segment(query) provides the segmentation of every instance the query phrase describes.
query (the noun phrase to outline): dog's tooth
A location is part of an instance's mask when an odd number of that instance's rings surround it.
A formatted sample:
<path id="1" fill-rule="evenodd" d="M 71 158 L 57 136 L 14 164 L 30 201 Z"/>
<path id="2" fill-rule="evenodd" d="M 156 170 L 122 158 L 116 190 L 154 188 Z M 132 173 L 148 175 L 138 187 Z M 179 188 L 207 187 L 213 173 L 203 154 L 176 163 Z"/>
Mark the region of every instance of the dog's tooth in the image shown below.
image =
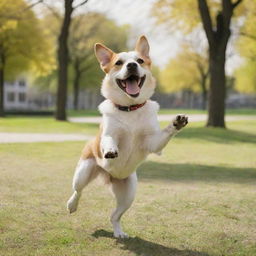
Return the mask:
<path id="1" fill-rule="evenodd" d="M 126 88 L 126 83 L 122 81 L 122 84 L 123 88 Z"/>

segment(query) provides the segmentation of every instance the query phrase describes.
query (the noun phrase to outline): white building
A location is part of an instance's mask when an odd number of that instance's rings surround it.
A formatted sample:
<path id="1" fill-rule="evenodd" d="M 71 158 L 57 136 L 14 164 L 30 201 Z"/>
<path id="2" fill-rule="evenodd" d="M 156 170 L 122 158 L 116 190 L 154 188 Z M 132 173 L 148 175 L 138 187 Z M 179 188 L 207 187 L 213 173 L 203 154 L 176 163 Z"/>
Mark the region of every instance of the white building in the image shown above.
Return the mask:
<path id="1" fill-rule="evenodd" d="M 15 109 L 17 110 L 24 109 L 28 109 L 28 86 L 27 82 L 24 78 L 20 78 L 12 82 L 5 82 L 4 85 L 4 104 L 6 109 L 11 110 Z"/>
<path id="2" fill-rule="evenodd" d="M 4 105 L 6 110 L 23 110 L 28 111 L 47 109 L 51 108 L 55 105 L 55 101 L 54 96 L 50 93 L 46 92 L 42 92 L 34 86 L 30 87 L 28 81 L 25 77 L 18 77 L 15 81 L 11 82 L 4 82 Z"/>

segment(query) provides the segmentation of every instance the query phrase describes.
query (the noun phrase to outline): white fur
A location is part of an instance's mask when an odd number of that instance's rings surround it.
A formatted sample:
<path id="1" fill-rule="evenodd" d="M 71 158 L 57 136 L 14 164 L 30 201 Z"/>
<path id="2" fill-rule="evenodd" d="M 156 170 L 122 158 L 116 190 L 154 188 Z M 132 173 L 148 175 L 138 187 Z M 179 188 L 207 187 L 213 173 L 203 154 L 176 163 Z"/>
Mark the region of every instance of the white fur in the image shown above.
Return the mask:
<path id="1" fill-rule="evenodd" d="M 118 153 L 118 157 L 113 159 L 99 158 L 96 159 L 98 165 L 111 174 L 112 177 L 120 179 L 126 178 L 135 171 L 138 165 L 146 158 L 149 153 L 159 153 L 169 140 L 171 136 L 177 132 L 171 123 L 168 129 L 161 131 L 159 125 L 157 118 L 157 113 L 159 106 L 156 102 L 149 100 L 147 102 L 143 107 L 131 112 L 125 112 L 118 110 L 110 100 L 106 100 L 100 104 L 99 109 L 103 116 L 103 130 L 101 140 L 101 147 L 103 154 L 112 150 L 109 149 L 115 149 Z"/>
<path id="2" fill-rule="evenodd" d="M 134 199 L 137 184 L 136 169 L 141 162 L 151 153 L 159 153 L 169 141 L 171 137 L 179 131 L 174 127 L 173 121 L 165 129 L 161 130 L 157 119 L 157 113 L 159 109 L 159 104 L 149 99 L 154 91 L 155 85 L 155 81 L 151 74 L 150 70 L 139 65 L 138 73 L 141 77 L 146 75 L 146 79 L 138 97 L 134 98 L 125 93 L 116 83 L 116 79 L 124 79 L 127 74 L 127 64 L 131 62 L 136 62 L 139 53 L 133 52 L 118 54 L 124 63 L 122 67 L 119 71 L 112 70 L 106 75 L 102 85 L 102 94 L 108 99 L 100 104 L 99 109 L 103 117 L 103 121 L 102 125 L 103 129 L 100 142 L 100 147 L 103 157 L 94 159 L 80 160 L 75 173 L 73 183 L 74 192 L 66 205 L 71 213 L 76 210 L 82 190 L 91 180 L 97 176 L 97 168 L 103 169 L 111 175 L 112 179 L 111 187 L 117 202 L 117 207 L 113 212 L 111 218 L 115 237 L 124 238 L 128 236 L 122 230 L 120 224 L 120 219 L 123 214 L 131 205 Z M 114 104 L 118 104 L 123 106 L 127 106 L 146 102 L 143 107 L 131 112 L 120 111 Z M 117 158 L 104 158 L 104 155 L 109 152 L 118 152 Z"/>
<path id="3" fill-rule="evenodd" d="M 119 57 L 124 63 L 121 69 L 117 71 L 111 70 L 105 77 L 102 84 L 101 91 L 102 95 L 106 98 L 117 104 L 125 106 L 129 105 L 138 104 L 146 101 L 153 95 L 155 87 L 155 80 L 152 75 L 149 69 L 143 67 L 138 64 L 138 73 L 141 78 L 146 74 L 146 78 L 140 92 L 140 95 L 136 98 L 131 97 L 119 88 L 116 82 L 116 79 L 124 79 L 127 74 L 127 64 L 131 62 L 135 62 L 138 58 L 139 54 L 133 51 L 131 52 L 124 52 L 119 54 Z"/>
<path id="4" fill-rule="evenodd" d="M 114 232 L 114 236 L 117 237 L 124 238 L 128 237 L 128 235 L 122 231 L 121 224 L 120 226 L 120 221 L 121 217 L 124 213 L 131 205 L 134 199 L 136 190 L 137 183 L 137 179 L 136 172 L 134 172 L 127 178 L 123 180 L 115 179 L 114 179 L 112 183 L 112 189 L 113 193 L 115 196 L 117 204 L 116 208 L 113 212 L 111 216 L 111 222 L 113 226 Z"/>

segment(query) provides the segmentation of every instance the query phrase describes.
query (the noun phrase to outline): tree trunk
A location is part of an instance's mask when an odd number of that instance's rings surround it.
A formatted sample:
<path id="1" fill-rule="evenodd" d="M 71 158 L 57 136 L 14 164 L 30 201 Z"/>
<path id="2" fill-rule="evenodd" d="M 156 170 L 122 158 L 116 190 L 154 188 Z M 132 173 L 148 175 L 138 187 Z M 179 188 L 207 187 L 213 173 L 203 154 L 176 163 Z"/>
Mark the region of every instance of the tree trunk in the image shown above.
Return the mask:
<path id="1" fill-rule="evenodd" d="M 0 70 L 0 117 L 4 117 L 5 113 L 4 108 L 4 72 L 5 60 L 4 56 L 1 57 Z"/>
<path id="2" fill-rule="evenodd" d="M 3 67 L 0 67 L 0 117 L 4 117 L 4 71 Z"/>
<path id="3" fill-rule="evenodd" d="M 211 51 L 210 56 L 210 85 L 208 103 L 208 117 L 207 126 L 220 127 L 225 128 L 225 122 L 224 118 L 225 114 L 225 98 L 226 90 L 225 67 L 225 49 L 224 52 Z"/>
<path id="4" fill-rule="evenodd" d="M 79 69 L 75 69 L 75 75 L 73 87 L 73 91 L 74 97 L 73 106 L 75 110 L 78 110 L 79 102 L 79 89 L 80 75 L 80 71 Z"/>
<path id="5" fill-rule="evenodd" d="M 202 105 L 201 106 L 202 110 L 206 110 L 207 108 L 207 91 L 203 91 L 202 94 Z"/>
<path id="6" fill-rule="evenodd" d="M 59 120 L 66 120 L 66 110 L 67 92 L 68 70 L 68 64 L 69 58 L 68 47 L 67 40 L 68 42 L 69 29 L 71 21 L 71 16 L 73 11 L 73 7 L 72 6 L 73 0 L 65 0 L 65 11 L 63 23 L 61 29 L 61 31 L 58 40 L 58 81 L 57 96 L 56 115 L 56 119 Z"/>
<path id="7" fill-rule="evenodd" d="M 206 110 L 207 102 L 207 89 L 206 85 L 207 81 L 207 75 L 205 75 L 201 78 L 201 82 L 202 96 L 202 103 L 201 108 L 204 110 Z"/>
<path id="8" fill-rule="evenodd" d="M 225 128 L 225 123 L 224 119 L 225 111 L 225 93 L 226 89 L 225 72 L 225 57 L 227 44 L 231 34 L 230 26 L 232 17 L 235 9 L 243 0 L 238 0 L 234 1 L 228 0 L 221 0 L 221 9 L 216 16 L 216 24 L 214 27 L 213 24 L 208 5 L 207 0 L 198 0 L 198 5 L 201 18 L 208 42 L 209 46 L 209 57 L 210 65 L 209 69 L 210 73 L 210 86 L 209 90 L 208 111 L 208 117 L 207 126 L 220 127 Z"/>

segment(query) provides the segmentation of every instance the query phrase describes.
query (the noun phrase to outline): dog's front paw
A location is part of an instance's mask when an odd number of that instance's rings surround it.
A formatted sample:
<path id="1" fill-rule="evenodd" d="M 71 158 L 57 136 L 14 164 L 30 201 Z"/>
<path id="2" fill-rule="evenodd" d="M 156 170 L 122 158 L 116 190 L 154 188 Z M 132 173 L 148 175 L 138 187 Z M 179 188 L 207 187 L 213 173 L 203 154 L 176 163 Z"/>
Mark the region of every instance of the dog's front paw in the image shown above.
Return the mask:
<path id="1" fill-rule="evenodd" d="M 183 115 L 177 115 L 173 122 L 174 127 L 178 130 L 179 130 L 188 124 L 188 117 L 182 114 Z"/>
<path id="2" fill-rule="evenodd" d="M 118 153 L 117 150 L 110 150 L 105 153 L 104 154 L 104 158 L 108 159 L 112 159 L 118 157 Z"/>

